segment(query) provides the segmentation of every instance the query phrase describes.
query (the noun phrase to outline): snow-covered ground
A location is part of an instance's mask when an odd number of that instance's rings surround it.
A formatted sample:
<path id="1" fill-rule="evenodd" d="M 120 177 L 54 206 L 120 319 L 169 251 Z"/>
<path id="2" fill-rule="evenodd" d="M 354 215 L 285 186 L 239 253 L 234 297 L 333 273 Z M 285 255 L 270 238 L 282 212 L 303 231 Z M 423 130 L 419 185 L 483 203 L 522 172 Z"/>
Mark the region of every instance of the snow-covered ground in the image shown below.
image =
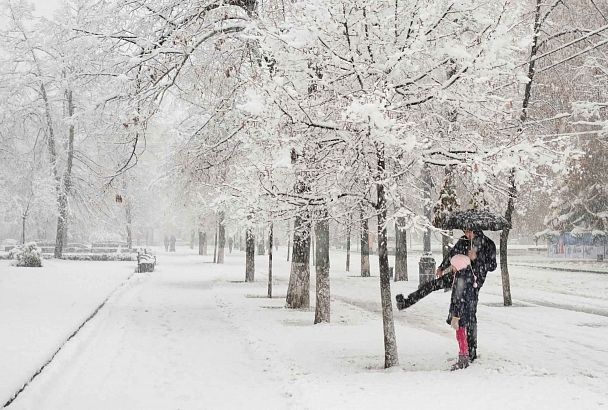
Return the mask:
<path id="1" fill-rule="evenodd" d="M 13 268 L 0 260 L 0 369 L 0 398 L 4 404 L 62 343 L 109 295 L 108 301 L 8 408 L 12 409 L 232 409 L 241 407 L 267 409 L 363 409 L 389 407 L 425 409 L 608 409 L 608 275 L 513 266 L 511 270 L 514 307 L 503 308 L 499 271 L 490 274 L 479 298 L 479 359 L 465 371 L 449 372 L 450 360 L 456 357 L 457 346 L 452 330 L 445 322 L 450 294 L 437 291 L 406 311 L 395 311 L 400 366 L 383 370 L 383 344 L 377 262 L 372 256 L 372 278 L 359 278 L 358 254 L 353 254 L 352 272 L 344 272 L 344 252 L 332 252 L 332 324 L 313 325 L 314 309 L 303 311 L 283 308 L 289 270 L 284 247 L 275 256 L 274 299 L 266 298 L 267 258 L 256 257 L 256 283 L 244 283 L 244 253 L 227 254 L 225 265 L 212 265 L 211 256 L 201 257 L 182 247 L 177 254 L 158 253 L 159 261 L 156 272 L 130 276 L 135 263 L 47 261 L 42 269 Z M 393 283 L 392 294 L 411 292 L 417 285 L 417 255 L 411 255 L 409 267 L 411 281 Z M 314 305 L 314 285 L 310 297 Z"/>

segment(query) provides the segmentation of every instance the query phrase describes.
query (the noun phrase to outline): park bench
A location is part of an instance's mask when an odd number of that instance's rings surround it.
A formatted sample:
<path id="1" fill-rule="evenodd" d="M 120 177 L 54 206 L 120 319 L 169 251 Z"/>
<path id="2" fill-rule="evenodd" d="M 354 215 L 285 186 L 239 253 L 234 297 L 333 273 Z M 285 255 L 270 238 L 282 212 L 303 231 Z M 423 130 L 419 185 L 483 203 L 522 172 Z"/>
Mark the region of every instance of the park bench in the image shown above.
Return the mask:
<path id="1" fill-rule="evenodd" d="M 153 254 L 149 254 L 145 249 L 141 251 L 138 251 L 137 260 L 137 265 L 136 272 L 142 273 L 143 272 L 153 272 L 155 267 L 156 262 L 156 258 Z"/>

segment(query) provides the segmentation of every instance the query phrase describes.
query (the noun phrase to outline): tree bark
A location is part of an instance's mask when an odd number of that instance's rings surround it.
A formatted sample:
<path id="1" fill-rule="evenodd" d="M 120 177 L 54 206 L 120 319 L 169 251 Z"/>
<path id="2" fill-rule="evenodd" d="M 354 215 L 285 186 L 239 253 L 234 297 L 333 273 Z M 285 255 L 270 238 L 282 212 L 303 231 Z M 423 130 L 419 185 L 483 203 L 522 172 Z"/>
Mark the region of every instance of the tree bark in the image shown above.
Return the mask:
<path id="1" fill-rule="evenodd" d="M 225 257 L 225 244 L 226 240 L 225 235 L 225 214 L 223 210 L 218 213 L 218 240 L 217 263 L 223 265 Z"/>
<path id="2" fill-rule="evenodd" d="M 272 273 L 273 263 L 273 223 L 270 224 L 269 239 L 269 244 L 268 261 L 269 265 L 268 266 L 268 298 L 272 298 L 272 277 L 273 271 Z"/>
<path id="3" fill-rule="evenodd" d="M 292 260 L 290 276 L 286 300 L 286 304 L 288 308 L 308 308 L 310 304 L 309 296 L 310 278 L 310 223 L 302 214 L 295 217 L 294 228 L 294 232 L 292 254 Z"/>
<path id="4" fill-rule="evenodd" d="M 69 246 L 68 244 L 69 226 L 69 212 L 68 214 L 68 220 L 66 224 L 64 225 L 63 234 L 63 242 L 64 248 L 68 247 Z"/>
<path id="5" fill-rule="evenodd" d="M 314 323 L 330 322 L 330 285 L 329 270 L 330 266 L 329 253 L 329 222 L 327 219 L 327 211 L 325 210 L 321 215 L 321 220 L 317 222 L 315 227 L 316 245 L 316 303 L 315 316 Z"/>
<path id="6" fill-rule="evenodd" d="M 349 224 L 348 222 L 347 228 L 346 255 L 346 272 L 350 272 L 350 259 L 351 251 L 350 253 L 351 243 L 351 232 L 352 228 L 351 221 L 349 218 Z"/>
<path id="7" fill-rule="evenodd" d="M 24 215 L 22 217 L 22 231 L 21 240 L 21 244 L 25 244 L 25 239 L 26 221 L 27 217 L 28 216 Z"/>
<path id="8" fill-rule="evenodd" d="M 389 266 L 387 248 L 387 231 L 386 227 L 387 213 L 387 206 L 384 182 L 385 176 L 385 165 L 384 148 L 380 146 L 376 146 L 377 160 L 377 169 L 378 173 L 376 183 L 378 215 L 378 249 L 381 298 L 384 336 L 385 358 L 385 368 L 396 366 L 399 364 L 392 308 L 392 302 L 390 286 Z"/>
<path id="9" fill-rule="evenodd" d="M 217 247 L 218 237 L 218 228 L 217 223 L 215 227 L 214 242 L 214 250 L 213 259 L 213 263 L 217 263 L 217 251 L 218 245 Z"/>
<path id="10" fill-rule="evenodd" d="M 40 88 L 41 94 L 44 102 L 46 123 L 47 125 L 47 146 L 49 154 L 49 160 L 51 168 L 51 171 L 55 181 L 55 188 L 57 199 L 58 212 L 61 216 L 62 187 L 57 166 L 57 157 L 55 136 L 54 129 L 48 97 L 44 83 L 40 83 Z M 63 243 L 58 245 L 56 240 L 54 252 L 54 256 L 59 259 L 62 255 L 63 247 Z M 32 50 L 33 59 L 37 62 L 35 55 Z M 38 73 L 41 78 L 41 74 L 39 66 L 38 65 Z M 57 229 L 59 229 L 59 219 Z"/>
<path id="11" fill-rule="evenodd" d="M 127 248 L 130 249 L 132 248 L 132 210 L 131 205 L 129 200 L 127 199 L 125 202 L 126 222 L 127 244 Z"/>
<path id="12" fill-rule="evenodd" d="M 287 247 L 287 261 L 291 260 L 290 259 L 291 240 L 291 224 L 289 220 L 288 223 L 288 227 L 287 234 L 288 238 Z"/>
<path id="13" fill-rule="evenodd" d="M 67 223 L 67 207 L 68 209 L 67 197 L 63 191 L 59 197 L 58 203 L 59 209 L 59 214 L 57 222 L 56 241 L 55 240 L 54 258 L 62 258 L 63 249 L 64 245 L 63 243 L 64 239 L 64 228 Z"/>
<path id="14" fill-rule="evenodd" d="M 312 238 L 316 237 L 315 233 L 315 229 L 312 225 L 311 227 L 311 251 L 312 265 L 315 266 L 316 266 L 316 261 L 315 244 L 315 240 L 312 240 Z"/>
<path id="15" fill-rule="evenodd" d="M 445 260 L 449 253 L 450 247 L 449 247 L 451 240 L 450 242 L 450 237 L 453 233 L 453 231 L 449 231 L 449 235 L 443 234 L 442 235 L 442 259 Z"/>
<path id="16" fill-rule="evenodd" d="M 542 28 L 541 14 L 542 0 L 536 0 L 534 30 L 529 60 L 528 61 L 528 80 L 524 89 L 524 97 L 522 101 L 522 109 L 520 115 L 520 125 L 518 132 L 523 131 L 523 125 L 527 119 L 528 112 L 527 109 L 530 103 L 532 87 L 535 74 L 535 69 L 536 57 L 538 53 L 538 41 Z M 503 298 L 504 306 L 512 306 L 512 300 L 510 286 L 510 279 L 508 269 L 508 240 L 510 229 L 506 229 L 501 232 L 499 252 L 500 252 L 501 276 L 503 288 Z M 509 196 L 505 213 L 505 217 L 510 225 L 512 221 L 512 214 L 514 210 L 514 202 L 517 192 L 515 182 L 515 168 L 512 168 L 509 177 Z"/>
<path id="17" fill-rule="evenodd" d="M 66 168 L 64 172 L 63 177 L 58 189 L 58 207 L 59 214 L 57 224 L 57 230 L 54 254 L 55 258 L 61 258 L 63 253 L 64 241 L 66 235 L 64 230 L 67 230 L 69 206 L 68 199 L 72 187 L 71 176 L 73 163 L 74 145 L 74 126 L 71 120 L 68 129 L 68 139 Z M 70 120 L 74 113 L 74 108 L 71 89 L 66 91 L 67 101 L 67 115 Z M 55 143 L 53 138 L 53 151 L 55 151 Z M 56 171 L 56 152 L 54 166 Z M 48 116 L 50 122 L 50 112 Z M 45 99 L 47 98 L 45 90 Z"/>
<path id="18" fill-rule="evenodd" d="M 202 231 L 198 231 L 198 241 L 199 239 L 198 248 L 198 253 L 199 255 L 203 255 L 204 253 L 204 243 L 205 239 L 204 238 L 204 234 Z"/>
<path id="19" fill-rule="evenodd" d="M 405 218 L 401 217 L 397 217 L 396 229 L 395 264 L 395 281 L 408 281 L 407 258 L 407 233 L 405 229 Z"/>
<path id="20" fill-rule="evenodd" d="M 504 306 L 512 306 L 512 300 L 510 288 L 510 280 L 508 268 L 508 239 L 511 228 L 507 228 L 502 231 L 500 237 L 500 254 L 501 276 L 502 281 Z M 516 196 L 516 193 L 514 169 L 512 169 L 509 178 L 510 185 L 509 192 L 509 196 L 507 204 L 507 208 L 505 214 L 505 218 L 511 225 L 512 219 L 512 214 L 514 210 L 514 200 Z"/>
<path id="21" fill-rule="evenodd" d="M 360 241 L 361 245 L 360 249 L 361 261 L 361 277 L 370 277 L 369 247 L 369 233 L 368 220 L 364 218 L 364 213 L 361 209 L 361 236 Z"/>
<path id="22" fill-rule="evenodd" d="M 245 282 L 253 282 L 255 273 L 255 236 L 253 232 L 252 228 L 247 228 L 246 233 L 246 272 Z"/>
<path id="23" fill-rule="evenodd" d="M 259 239 L 257 245 L 257 254 L 261 256 L 261 255 L 265 255 L 265 236 L 263 232 L 262 230 L 262 232 L 259 236 Z"/>
<path id="24" fill-rule="evenodd" d="M 127 192 L 128 188 L 126 179 L 126 175 L 123 175 L 122 181 L 123 193 L 123 202 L 125 206 L 126 227 L 127 243 L 127 248 L 130 249 L 132 248 L 132 208 L 130 199 L 131 197 Z"/>
<path id="25" fill-rule="evenodd" d="M 431 230 L 430 225 L 432 218 L 431 193 L 432 185 L 432 181 L 430 172 L 430 168 L 428 164 L 424 164 L 422 172 L 422 176 L 424 193 L 424 204 L 423 208 L 424 214 L 428 221 L 429 227 L 424 231 L 423 238 L 423 253 L 431 253 Z"/>
<path id="26" fill-rule="evenodd" d="M 311 225 L 308 211 L 300 206 L 297 211 L 294 226 L 291 269 L 286 299 L 286 306 L 289 308 L 308 308 L 310 305 L 310 255 L 311 241 L 310 237 Z M 294 190 L 295 194 L 302 194 L 310 190 L 304 178 L 302 171 L 297 168 L 298 159 L 300 156 L 296 150 L 292 147 L 291 154 L 291 162 L 295 169 L 296 179 Z"/>

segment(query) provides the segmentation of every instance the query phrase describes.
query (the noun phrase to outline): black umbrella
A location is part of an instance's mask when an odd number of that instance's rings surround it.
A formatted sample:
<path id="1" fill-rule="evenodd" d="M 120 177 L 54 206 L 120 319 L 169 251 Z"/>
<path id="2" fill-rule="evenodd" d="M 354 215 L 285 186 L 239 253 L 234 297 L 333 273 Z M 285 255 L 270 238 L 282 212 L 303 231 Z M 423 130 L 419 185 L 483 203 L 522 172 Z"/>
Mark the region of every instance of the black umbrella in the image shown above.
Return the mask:
<path id="1" fill-rule="evenodd" d="M 472 209 L 461 211 L 456 211 L 449 214 L 440 220 L 436 226 L 441 229 L 448 230 L 456 229 L 478 231 L 488 230 L 495 231 L 506 229 L 511 227 L 510 223 L 502 216 L 493 214 L 489 211 Z"/>

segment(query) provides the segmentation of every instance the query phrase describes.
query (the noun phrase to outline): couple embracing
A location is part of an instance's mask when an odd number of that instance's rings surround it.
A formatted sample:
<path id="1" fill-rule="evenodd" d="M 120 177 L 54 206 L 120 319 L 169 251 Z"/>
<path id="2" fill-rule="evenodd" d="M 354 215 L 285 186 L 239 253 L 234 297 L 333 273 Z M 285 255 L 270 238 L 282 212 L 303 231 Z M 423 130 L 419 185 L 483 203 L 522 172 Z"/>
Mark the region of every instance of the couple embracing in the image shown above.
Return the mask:
<path id="1" fill-rule="evenodd" d="M 451 288 L 452 292 L 447 323 L 455 329 L 459 348 L 458 361 L 452 366 L 452 370 L 467 368 L 469 364 L 477 358 L 477 308 L 479 291 L 483 285 L 488 271 L 493 271 L 497 268 L 496 257 L 496 248 L 494 242 L 480 231 L 465 230 L 464 234 L 452 248 L 437 269 L 436 273 L 437 279 L 426 283 L 406 298 L 401 295 L 396 296 L 398 309 L 405 309 L 433 291 L 444 288 Z"/>

